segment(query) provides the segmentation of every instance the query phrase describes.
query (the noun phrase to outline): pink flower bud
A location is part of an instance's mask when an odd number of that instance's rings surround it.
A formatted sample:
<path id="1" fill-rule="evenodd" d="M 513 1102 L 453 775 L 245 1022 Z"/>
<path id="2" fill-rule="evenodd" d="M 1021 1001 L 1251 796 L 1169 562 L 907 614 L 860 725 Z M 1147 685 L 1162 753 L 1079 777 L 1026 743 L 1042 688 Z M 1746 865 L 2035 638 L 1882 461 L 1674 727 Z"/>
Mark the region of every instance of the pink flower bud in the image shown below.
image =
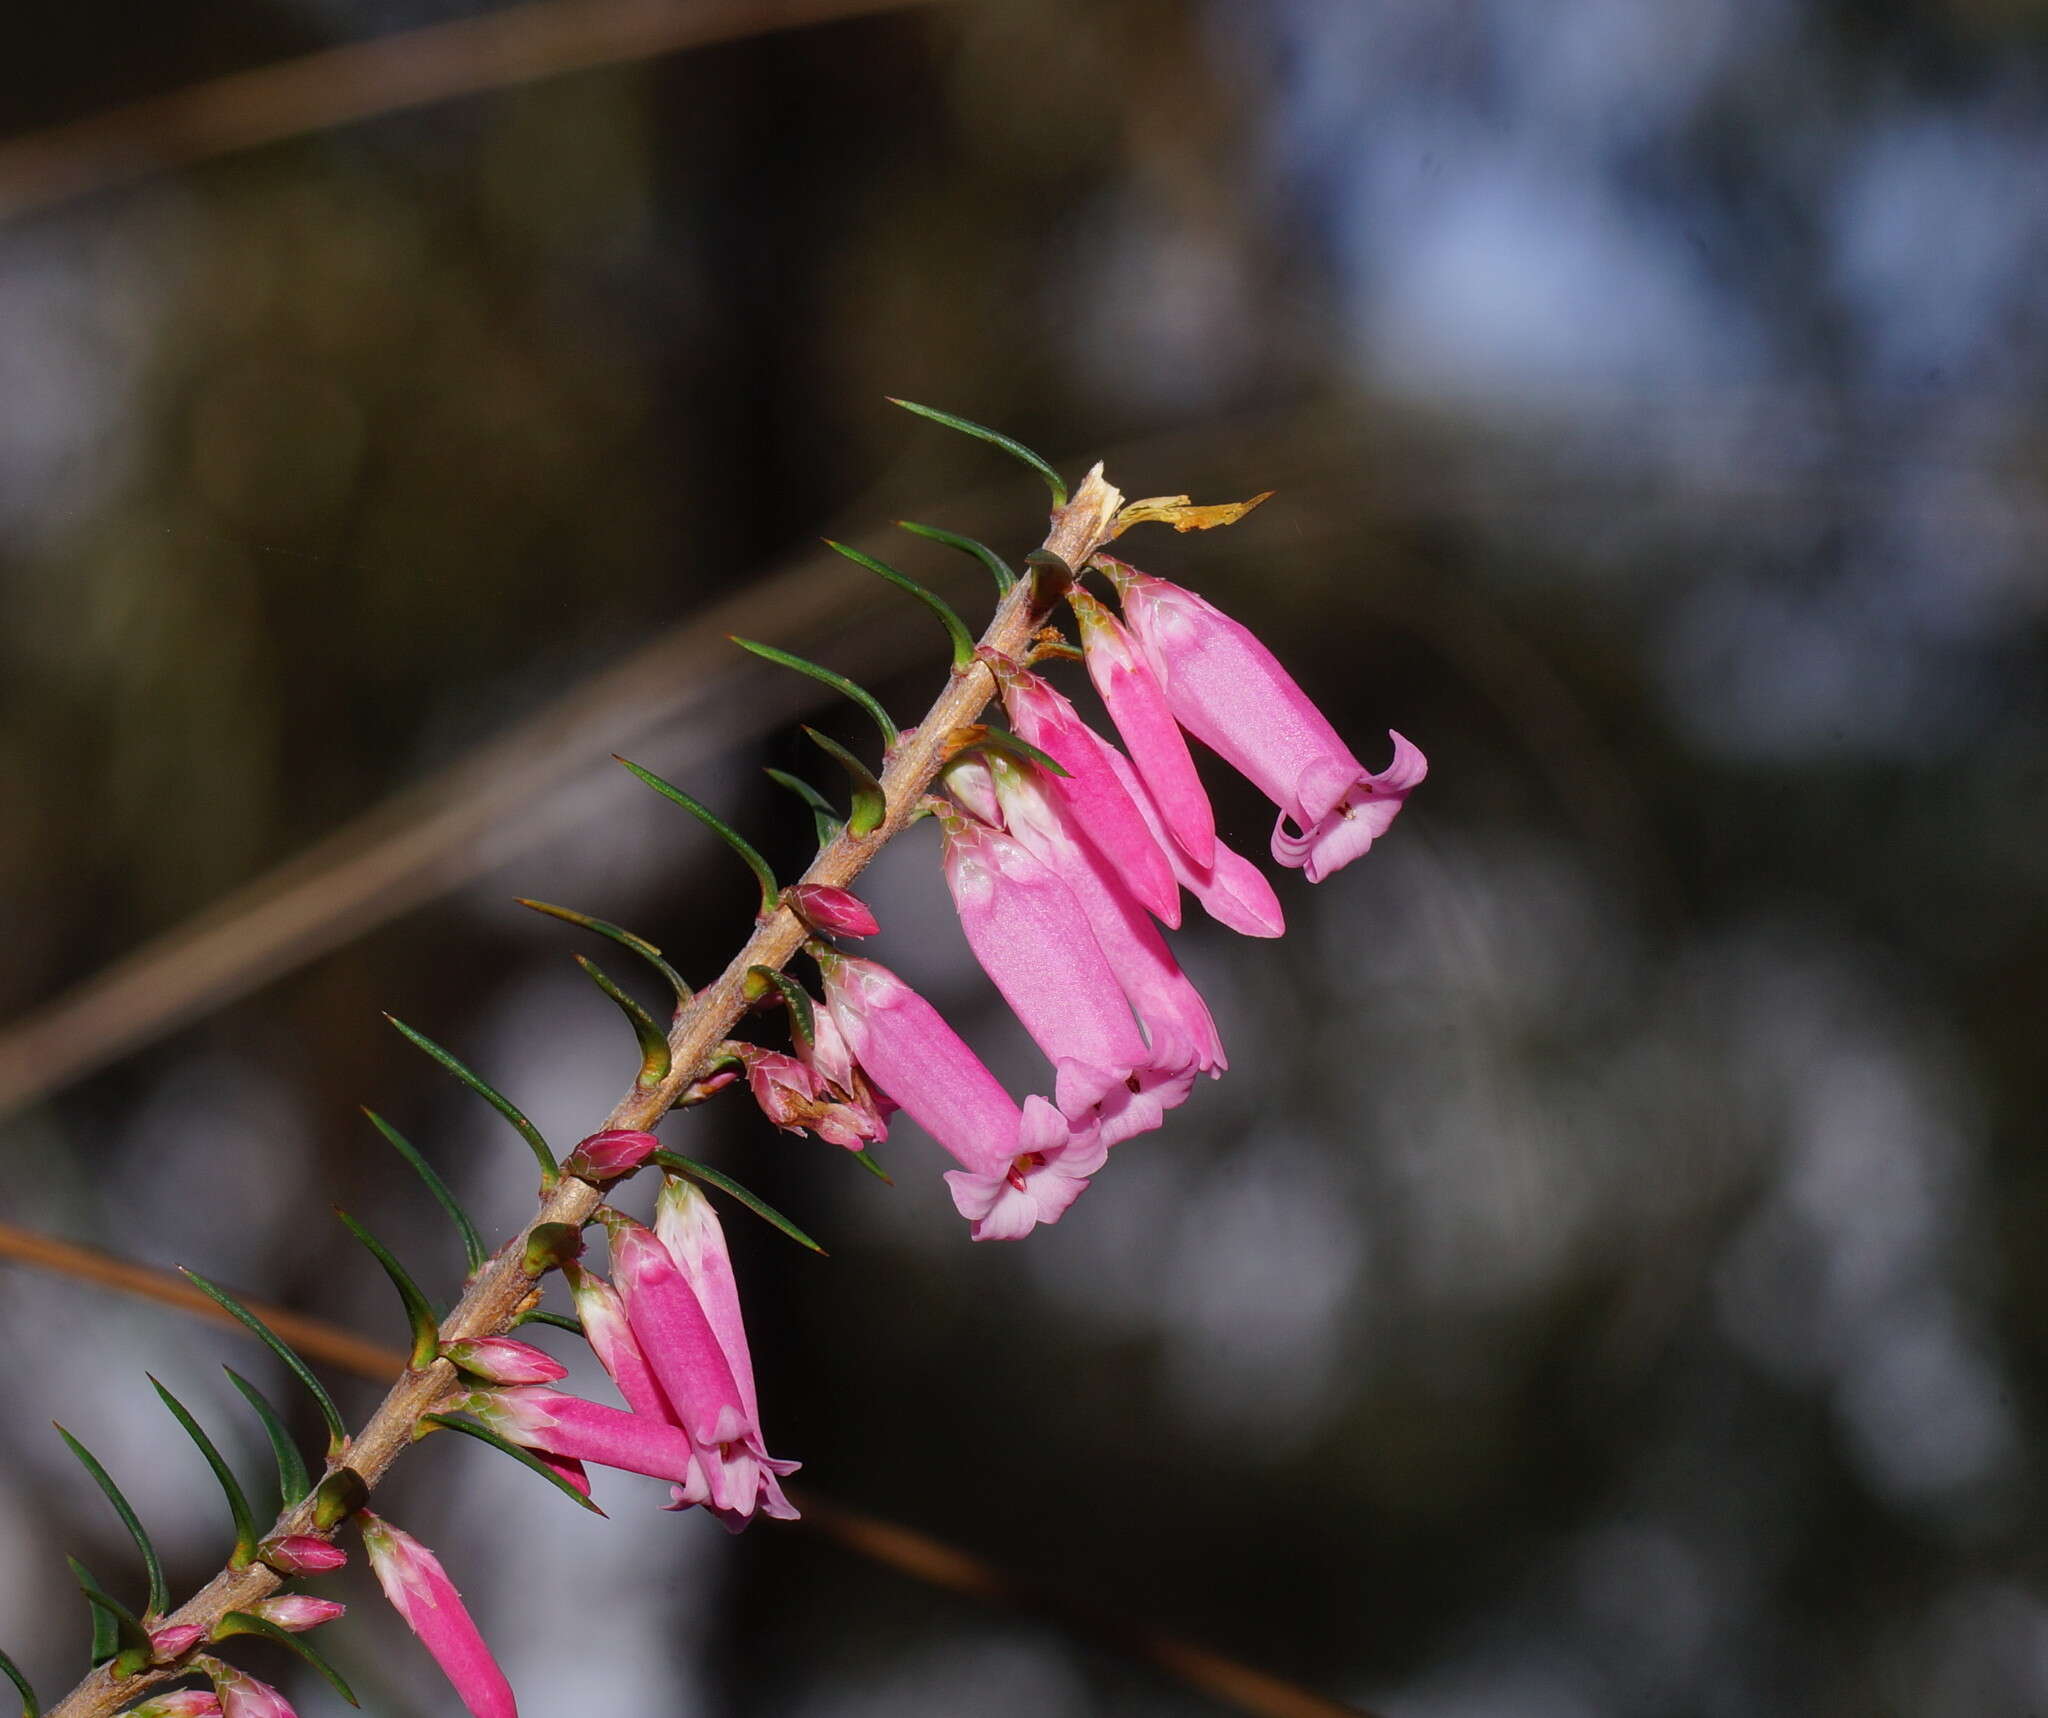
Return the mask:
<path id="1" fill-rule="evenodd" d="M 437 1557 L 417 1540 L 366 1510 L 359 1519 L 372 1570 L 388 1599 L 439 1665 L 474 1718 L 516 1718 L 517 1710 L 513 1692 Z"/>
<path id="2" fill-rule="evenodd" d="M 220 1661 L 208 1659 L 204 1668 L 213 1682 L 222 1718 L 297 1718 L 295 1710 L 278 1690 L 256 1678 Z"/>
<path id="3" fill-rule="evenodd" d="M 585 1138 L 573 1150 L 562 1166 L 565 1173 L 599 1185 L 625 1176 L 645 1162 L 660 1146 L 654 1134 L 636 1130 L 614 1129 L 599 1132 Z"/>
<path id="4" fill-rule="evenodd" d="M 800 884 L 783 891 L 783 899 L 804 922 L 822 933 L 863 938 L 878 934 L 879 926 L 869 908 L 849 891 L 829 885 Z"/>
<path id="5" fill-rule="evenodd" d="M 301 1594 L 283 1594 L 264 1599 L 251 1607 L 252 1613 L 278 1627 L 291 1632 L 302 1632 L 339 1618 L 345 1614 L 346 1607 L 339 1602 Z"/>
<path id="6" fill-rule="evenodd" d="M 547 1383 L 566 1377 L 566 1368 L 552 1356 L 529 1343 L 506 1337 L 461 1339 L 443 1346 L 442 1354 L 462 1370 L 492 1383 L 504 1385 Z"/>
<path id="7" fill-rule="evenodd" d="M 266 1541 L 259 1547 L 259 1558 L 270 1567 L 285 1575 L 307 1575 L 331 1572 L 345 1565 L 348 1556 L 341 1548 L 313 1535 L 297 1534 L 283 1536 Z"/>
<path id="8" fill-rule="evenodd" d="M 123 1718 L 219 1718 L 221 1707 L 214 1693 L 207 1689 L 182 1688 L 159 1695 L 125 1711 Z"/>
<path id="9" fill-rule="evenodd" d="M 160 1628 L 151 1632 L 149 1637 L 154 1659 L 161 1664 L 179 1658 L 204 1639 L 207 1630 L 200 1624 L 178 1624 Z"/>

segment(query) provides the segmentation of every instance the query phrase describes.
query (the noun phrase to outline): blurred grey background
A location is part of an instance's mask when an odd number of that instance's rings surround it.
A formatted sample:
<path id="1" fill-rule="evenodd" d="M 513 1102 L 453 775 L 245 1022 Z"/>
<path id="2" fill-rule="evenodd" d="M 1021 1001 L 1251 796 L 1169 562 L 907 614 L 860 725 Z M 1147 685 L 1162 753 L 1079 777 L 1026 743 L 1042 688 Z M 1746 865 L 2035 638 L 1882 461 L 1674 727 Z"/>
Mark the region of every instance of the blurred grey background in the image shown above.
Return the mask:
<path id="1" fill-rule="evenodd" d="M 1193 919 L 1177 944 L 1217 1008 L 1234 1066 L 1025 1245 L 970 1247 L 914 1127 L 883 1148 L 894 1190 L 726 1098 L 667 1127 L 821 1235 L 826 1262 L 733 1214 L 771 1442 L 819 1493 L 937 1534 L 1086 1604 L 1150 1621 L 1396 1718 L 2018 1718 L 2048 1710 L 2048 1590 L 2039 1438 L 2048 1373 L 2039 1022 L 2045 980 L 2042 553 L 2048 546 L 2048 11 L 2028 0 L 961 0 L 795 28 L 769 4 L 721 41 L 538 77 L 202 160 L 161 126 L 126 182 L 59 197 L 71 120 L 318 49 L 484 15 L 457 0 L 242 0 L 133 9 L 85 0 L 16 20 L 0 82 L 0 417 L 0 853 L 14 1038 L 92 975 L 536 716 L 486 772 L 501 800 L 241 997 L 200 995 L 102 1058 L 71 1016 L 4 1129 L 7 1221 L 168 1263 L 398 1341 L 388 1288 L 325 1211 L 346 1204 L 450 1293 L 461 1261 L 436 1212 L 355 1110 L 370 1102 L 418 1140 L 499 1236 L 525 1211 L 531 1171 L 515 1138 L 387 1030 L 387 1008 L 471 1058 L 565 1145 L 600 1118 L 632 1071 L 630 1040 L 568 958 L 602 948 L 509 903 L 530 894 L 627 922 L 705 977 L 745 925 L 747 877 L 678 811 L 614 778 L 610 749 L 679 775 L 795 873 L 809 823 L 759 772 L 811 766 L 787 725 L 809 693 L 757 677 L 646 676 L 574 723 L 555 705 L 657 639 L 728 660 L 693 621 L 783 575 L 822 609 L 769 637 L 862 671 L 906 722 L 936 688 L 944 642 L 925 615 L 807 548 L 826 530 L 945 584 L 977 622 L 989 593 L 888 523 L 906 514 L 977 531 L 1015 557 L 1039 540 L 1043 498 L 1029 474 L 884 405 L 901 393 L 1010 429 L 1075 474 L 1098 455 L 1128 494 L 1279 495 L 1228 533 L 1127 537 L 1136 564 L 1193 584 L 1259 629 L 1375 765 L 1391 725 L 1429 752 L 1433 775 L 1379 850 L 1317 890 L 1286 874 L 1287 939 L 1249 944 Z M 1217 1710 L 1156 1672 L 864 1564 L 805 1527 L 727 1536 L 622 1475 L 589 1521 L 486 1451 L 433 1445 L 400 1470 L 387 1512 L 443 1552 L 532 1713 L 1059 1718 Z M 152 1368 L 257 1472 L 261 1445 L 219 1364 L 278 1383 L 249 1344 L 171 1312 L 0 1264 L 0 1642 L 55 1693 L 77 1673 L 88 1627 L 60 1554 L 140 1592 L 118 1525 L 46 1426 L 61 1419 L 128 1485 L 188 1588 L 222 1556 L 225 1512 L 141 1376 Z M 928 988 L 1020 1091 L 1042 1079 L 944 912 L 924 831 L 869 873 L 883 957 Z M 361 1606 L 325 1643 L 382 1713 L 451 1713 L 447 1690 L 356 1569 L 320 1586 Z M 1226 831 L 1257 853 L 1270 813 L 1215 771 Z M 336 1702 L 261 1646 L 242 1656 L 320 1715 Z"/>

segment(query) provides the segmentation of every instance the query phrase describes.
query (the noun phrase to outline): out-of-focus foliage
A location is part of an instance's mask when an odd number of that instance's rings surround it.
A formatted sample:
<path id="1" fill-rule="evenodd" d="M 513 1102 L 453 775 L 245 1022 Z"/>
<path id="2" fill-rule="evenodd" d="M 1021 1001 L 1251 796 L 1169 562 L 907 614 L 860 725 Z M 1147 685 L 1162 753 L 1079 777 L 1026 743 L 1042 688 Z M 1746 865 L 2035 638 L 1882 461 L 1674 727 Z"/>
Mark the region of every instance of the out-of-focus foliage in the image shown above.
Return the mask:
<path id="1" fill-rule="evenodd" d="M 969 1248 L 911 1127 L 884 1148 L 895 1190 L 722 1100 L 669 1124 L 679 1148 L 728 1166 L 832 1249 L 829 1263 L 735 1224 L 769 1417 L 818 1488 L 1404 1718 L 1622 1718 L 1786 1712 L 2016 1718 L 2048 1705 L 2042 1469 L 2044 872 L 2044 21 L 2029 4 L 962 0 L 482 96 L 192 169 L 0 228 L 0 882 L 11 913 L 4 1000 L 27 1010 L 829 529 L 934 578 L 945 552 L 884 534 L 906 512 L 1028 549 L 1043 499 L 1021 472 L 1007 513 L 948 514 L 1003 462 L 880 404 L 906 394 L 1006 427 L 1076 472 L 1099 453 L 1128 494 L 1279 495 L 1227 533 L 1132 532 L 1119 549 L 1256 624 L 1375 764 L 1390 724 L 1429 751 L 1434 772 L 1382 849 L 1315 892 L 1288 878 L 1283 944 L 1187 935 L 1234 1066 L 1025 1246 Z M 389 1290 L 318 1213 L 337 1201 L 455 1283 L 448 1233 L 354 1108 L 369 1101 L 429 1152 L 495 1237 L 525 1204 L 525 1157 L 382 1028 L 387 1006 L 465 1056 L 566 1145 L 632 1077 L 632 1042 L 568 961 L 583 944 L 505 898 L 562 900 L 650 935 L 690 977 L 719 965 L 751 912 L 746 876 L 674 808 L 636 801 L 8 1122 L 13 1216 L 391 1334 Z M 471 1593 L 529 1709 L 806 1715 L 1195 1713 L 1195 1698 L 1044 1631 L 878 1576 L 800 1530 L 724 1538 L 623 1481 L 590 1524 L 477 1452 L 433 1446 L 411 1459 L 391 1501 Z M 203 1475 L 157 1461 L 144 1361 L 260 1472 L 261 1439 L 217 1363 L 275 1382 L 232 1337 L 7 1269 L 0 1641 L 54 1687 L 87 1626 L 51 1575 L 63 1548 L 115 1570 L 126 1540 L 44 1423 L 61 1418 L 119 1475 L 185 1587 L 224 1549 Z M 21 128 L 317 44 L 456 16 L 456 6 L 301 4 L 65 10 L 26 22 L 0 83 Z M 1020 1089 L 1038 1076 L 938 906 L 930 847 L 911 838 L 864 880 L 887 959 L 945 1003 Z M 811 823 L 757 771 L 813 767 L 800 739 L 770 735 L 687 783 L 793 872 Z M 375 1709 L 435 1711 L 440 1687 L 361 1607 L 331 1649 Z M 905 603 L 901 673 L 876 689 L 909 721 L 944 666 L 936 627 Z M 1226 835 L 1258 851 L 1266 812 L 1218 779 Z M 519 1558 L 544 1511 L 560 1574 Z"/>

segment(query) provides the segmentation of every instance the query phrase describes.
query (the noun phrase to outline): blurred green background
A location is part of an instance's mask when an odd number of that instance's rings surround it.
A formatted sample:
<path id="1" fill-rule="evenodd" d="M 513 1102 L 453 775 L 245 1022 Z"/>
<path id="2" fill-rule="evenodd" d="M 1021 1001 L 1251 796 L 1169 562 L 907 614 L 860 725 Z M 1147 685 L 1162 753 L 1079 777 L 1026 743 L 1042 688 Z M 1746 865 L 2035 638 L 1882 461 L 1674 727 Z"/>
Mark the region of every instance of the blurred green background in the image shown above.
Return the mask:
<path id="1" fill-rule="evenodd" d="M 1132 561 L 1194 585 L 1261 631 L 1375 766 L 1397 726 L 1434 768 L 1385 843 L 1317 890 L 1286 874 L 1287 939 L 1246 944 L 1193 919 L 1177 946 L 1213 1000 L 1234 1065 L 1025 1245 L 970 1247 L 913 1126 L 888 1142 L 893 1191 L 726 1097 L 665 1130 L 787 1209 L 832 1249 L 822 1262 L 734 1215 L 770 1442 L 818 1493 L 940 1535 L 1087 1605 L 1156 1623 L 1394 1718 L 2019 1718 L 2048 1709 L 2041 1007 L 2047 970 L 2042 557 L 2048 519 L 2048 12 L 2024 0 L 1210 0 L 960 0 L 803 25 L 785 5 L 552 5 L 569 24 L 720 17 L 726 38 L 415 105 L 200 161 L 194 126 L 140 116 L 122 183 L 58 195 L 100 133 L 43 129 L 335 44 L 487 15 L 456 0 L 281 0 L 127 9 L 87 0 L 15 20 L 0 89 L 0 837 L 8 1221 L 209 1276 L 397 1341 L 388 1290 L 325 1209 L 347 1205 L 451 1292 L 460 1255 L 357 1104 L 404 1127 L 502 1236 L 531 1193 L 519 1142 L 387 1030 L 386 1007 L 470 1058 L 565 1144 L 599 1120 L 632 1071 L 631 1042 L 568 957 L 600 948 L 509 903 L 532 894 L 632 924 L 696 978 L 723 964 L 749 912 L 745 873 L 680 813 L 616 778 L 611 749 L 683 778 L 795 873 L 809 823 L 759 772 L 810 766 L 787 725 L 809 696 L 730 660 L 712 605 L 761 596 L 748 629 L 862 672 L 906 722 L 936 689 L 944 642 L 926 615 L 810 547 L 828 531 L 945 585 L 978 622 L 988 593 L 889 521 L 929 517 L 1023 554 L 1043 531 L 1032 477 L 883 403 L 905 394 L 1011 430 L 1075 475 L 1098 456 L 1128 494 L 1279 495 L 1228 533 L 1126 538 Z M 433 1445 L 400 1469 L 388 1512 L 443 1552 L 532 1712 L 1032 1718 L 1217 1711 L 1157 1672 L 868 1566 L 806 1527 L 727 1537 L 640 1480 L 599 1480 L 612 1523 L 590 1522 L 484 1451 Z M 259 1439 L 217 1368 L 262 1369 L 247 1344 L 171 1313 L 1 1263 L 0 1641 L 54 1693 L 77 1674 L 88 1626 L 61 1553 L 135 1585 L 119 1527 L 46 1427 L 62 1419 L 130 1488 L 187 1588 L 223 1554 L 220 1502 L 141 1377 L 150 1366 L 257 1470 Z M 325 860 L 298 878 L 319 933 L 230 932 L 247 994 L 176 947 L 120 994 L 53 1016 L 78 986 L 365 815 L 396 840 L 461 795 L 477 816 L 345 893 Z M 894 847 L 862 887 L 886 926 L 875 952 L 929 990 L 1020 1092 L 1044 1081 L 944 911 L 928 829 Z M 352 1568 L 330 1648 L 379 1712 L 448 1713 L 446 1689 Z M 1258 854 L 1269 812 L 1216 771 L 1225 832 Z M 318 1714 L 341 1708 L 263 1647 L 244 1656 Z"/>

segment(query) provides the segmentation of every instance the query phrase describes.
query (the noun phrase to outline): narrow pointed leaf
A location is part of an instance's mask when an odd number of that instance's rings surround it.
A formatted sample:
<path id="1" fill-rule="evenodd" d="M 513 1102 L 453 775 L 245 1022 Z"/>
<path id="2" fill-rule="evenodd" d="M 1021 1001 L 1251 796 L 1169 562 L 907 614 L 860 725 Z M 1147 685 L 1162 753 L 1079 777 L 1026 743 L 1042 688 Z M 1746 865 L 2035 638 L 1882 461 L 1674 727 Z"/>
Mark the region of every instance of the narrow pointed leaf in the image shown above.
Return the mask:
<path id="1" fill-rule="evenodd" d="M 666 1169 L 684 1175 L 725 1192 L 795 1242 L 820 1256 L 829 1256 L 824 1248 L 768 1203 L 716 1169 L 675 1153 L 658 1152 L 650 1159 Z"/>
<path id="2" fill-rule="evenodd" d="M 323 1476 L 312 1494 L 314 1524 L 319 1531 L 328 1532 L 364 1506 L 368 1499 L 369 1489 L 361 1474 L 350 1466 L 335 1467 Z"/>
<path id="3" fill-rule="evenodd" d="M 573 1316 L 535 1308 L 520 1314 L 514 1321 L 515 1326 L 538 1323 L 572 1332 L 580 1338 L 585 1335 L 581 1320 Z"/>
<path id="4" fill-rule="evenodd" d="M 539 1475 L 577 1504 L 592 1513 L 603 1516 L 605 1512 L 532 1454 L 466 1415 L 437 1413 L 424 1416 L 423 1423 L 463 1433 L 508 1455 Z"/>
<path id="5" fill-rule="evenodd" d="M 181 1273 L 264 1342 L 314 1397 L 329 1432 L 328 1454 L 335 1457 L 347 1446 L 348 1434 L 338 1408 L 305 1361 L 263 1321 L 219 1287 L 192 1270 L 180 1266 Z"/>
<path id="6" fill-rule="evenodd" d="M 105 1469 L 91 1453 L 61 1425 L 56 1425 L 59 1435 L 101 1490 L 133 1540 L 145 1566 L 148 1584 L 148 1595 L 145 1614 L 160 1615 L 169 1610 L 170 1602 L 161 1560 L 138 1516 Z"/>
<path id="7" fill-rule="evenodd" d="M 1000 595 L 1006 595 L 1014 586 L 1017 580 L 1016 572 L 993 549 L 973 538 L 916 522 L 898 520 L 898 527 L 918 536 L 941 543 L 972 556 L 981 562 L 993 577 Z"/>
<path id="8" fill-rule="evenodd" d="M 779 785 L 798 796 L 812 810 L 818 843 L 821 849 L 830 843 L 844 826 L 836 809 L 828 798 L 801 777 L 769 767 L 764 772 Z"/>
<path id="9" fill-rule="evenodd" d="M 870 1149 L 864 1147 L 860 1150 L 849 1154 L 862 1168 L 879 1179 L 885 1184 L 894 1187 L 893 1179 L 873 1156 Z"/>
<path id="10" fill-rule="evenodd" d="M 657 1086 L 669 1075 L 671 1054 L 666 1034 L 641 1005 L 623 990 L 589 959 L 578 954 L 575 962 L 622 1012 L 633 1029 L 641 1054 L 641 1068 L 636 1082 L 643 1090 Z"/>
<path id="11" fill-rule="evenodd" d="M 985 749 L 1001 752 L 1030 762 L 1056 776 L 1068 777 L 1071 773 L 1048 754 L 999 725 L 991 723 L 976 723 L 967 728 L 955 730 L 952 739 L 958 743 L 953 755 Z"/>
<path id="12" fill-rule="evenodd" d="M 235 1529 L 235 1544 L 230 1559 L 231 1568 L 243 1568 L 254 1559 L 258 1541 L 254 1519 L 245 1495 L 233 1472 L 211 1439 L 182 1403 L 152 1376 L 150 1381 L 161 1399 L 199 1449 L 220 1485 L 228 1505 Z"/>
<path id="13" fill-rule="evenodd" d="M 692 1001 L 693 992 L 685 980 L 663 957 L 660 948 L 615 924 L 563 907 L 527 898 L 515 898 L 518 904 L 541 913 L 595 932 L 634 952 L 656 969 L 673 989 L 679 1006 Z"/>
<path id="14" fill-rule="evenodd" d="M 784 972 L 764 966 L 757 965 L 749 969 L 750 975 L 757 975 L 761 981 L 779 991 L 789 1012 L 792 1028 L 806 1047 L 815 1041 L 815 1020 L 812 1000 L 799 982 Z"/>
<path id="15" fill-rule="evenodd" d="M 0 1675 L 4 1675 L 13 1683 L 21 1698 L 22 1718 L 41 1718 L 40 1703 L 31 1684 L 11 1659 L 4 1652 L 0 1652 Z"/>
<path id="16" fill-rule="evenodd" d="M 847 828 L 856 838 L 864 838 L 882 825 L 887 816 L 887 803 L 884 789 L 871 770 L 855 755 L 830 737 L 805 725 L 802 731 L 822 750 L 845 768 L 853 783 L 851 814 Z"/>
<path id="17" fill-rule="evenodd" d="M 94 1614 L 93 1659 L 95 1665 L 111 1657 L 113 1677 L 120 1680 L 148 1666 L 154 1653 L 145 1627 L 133 1613 L 113 1598 L 75 1558 L 67 1559 Z"/>
<path id="18" fill-rule="evenodd" d="M 430 1193 L 455 1225 L 462 1239 L 468 1273 L 473 1275 L 486 1262 L 488 1255 L 478 1230 L 445 1181 L 406 1138 L 379 1114 L 365 1106 L 363 1113 L 420 1177 Z"/>
<path id="19" fill-rule="evenodd" d="M 907 400 L 890 396 L 889 402 L 924 418 L 998 447 L 1034 470 L 1047 482 L 1055 507 L 1065 507 L 1069 498 L 1067 488 L 1055 469 L 1037 453 L 1012 438 L 978 423 Z"/>
<path id="20" fill-rule="evenodd" d="M 412 1335 L 411 1365 L 414 1370 L 423 1370 L 437 1359 L 439 1348 L 438 1320 L 430 1303 L 401 1263 L 370 1231 L 347 1212 L 337 1207 L 334 1212 L 356 1239 L 371 1253 L 392 1283 L 402 1302 Z"/>
<path id="21" fill-rule="evenodd" d="M 300 1635 L 287 1630 L 267 1619 L 245 1611 L 232 1611 L 225 1614 L 213 1632 L 213 1639 L 220 1640 L 243 1634 L 261 1635 L 291 1650 L 313 1667 L 351 1707 L 360 1707 L 360 1703 L 348 1684 L 319 1651 Z"/>
<path id="22" fill-rule="evenodd" d="M 976 641 L 956 612 L 937 595 L 894 568 L 847 545 L 828 538 L 824 540 L 827 546 L 857 564 L 879 575 L 925 604 L 944 624 L 952 641 L 954 666 L 961 669 L 973 661 Z"/>
<path id="23" fill-rule="evenodd" d="M 559 1166 L 539 1130 L 514 1104 L 482 1079 L 454 1055 L 424 1035 L 387 1013 L 384 1017 L 404 1036 L 496 1109 L 524 1140 L 541 1168 L 543 1187 L 551 1188 L 559 1175 Z"/>
<path id="24" fill-rule="evenodd" d="M 871 693 L 846 677 L 807 659 L 769 645 L 734 635 L 728 635 L 733 643 L 764 659 L 799 672 L 839 692 L 857 704 L 876 722 L 886 748 L 893 748 L 899 740 L 899 730 L 885 709 Z"/>
<path id="25" fill-rule="evenodd" d="M 255 1386 L 232 1369 L 224 1367 L 228 1377 L 256 1413 L 265 1430 L 278 1467 L 281 1508 L 289 1510 L 304 1500 L 311 1487 L 310 1475 L 303 1457 L 275 1408 Z"/>
<path id="26" fill-rule="evenodd" d="M 645 784 L 690 812 L 728 844 L 752 870 L 760 887 L 763 913 L 771 912 L 779 903 L 779 890 L 772 871 L 756 849 L 700 802 L 662 778 L 615 754 L 615 759 Z"/>

